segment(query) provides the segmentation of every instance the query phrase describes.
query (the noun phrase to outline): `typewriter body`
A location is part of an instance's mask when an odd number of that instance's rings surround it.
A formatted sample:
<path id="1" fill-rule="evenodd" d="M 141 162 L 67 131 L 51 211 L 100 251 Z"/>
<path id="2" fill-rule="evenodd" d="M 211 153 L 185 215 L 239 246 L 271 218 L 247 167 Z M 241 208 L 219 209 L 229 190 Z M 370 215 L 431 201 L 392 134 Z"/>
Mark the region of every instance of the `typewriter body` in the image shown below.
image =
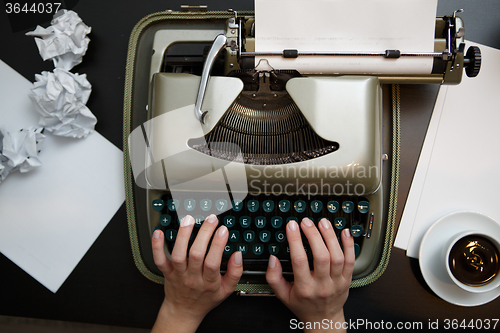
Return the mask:
<path id="1" fill-rule="evenodd" d="M 136 90 L 131 97 L 148 105 L 132 117 L 137 127 L 130 135 L 129 144 L 135 184 L 135 208 L 140 246 L 146 266 L 156 272 L 150 249 L 150 236 L 157 227 L 165 232 L 165 251 L 168 256 L 173 247 L 181 219 L 188 214 L 196 218 L 192 241 L 203 221 L 210 214 L 218 215 L 219 224 L 228 226 L 229 239 L 224 252 L 222 270 L 233 251 L 243 251 L 244 283 L 263 282 L 269 255 L 274 254 L 281 260 L 285 275 L 293 276 L 285 228 L 288 221 L 309 218 L 316 224 L 325 217 L 339 236 L 341 230 L 348 228 L 355 241 L 356 258 L 353 279 L 369 275 L 378 264 L 386 238 L 390 152 L 386 137 L 382 106 L 383 92 L 382 85 L 386 83 L 460 83 L 464 69 L 471 76 L 477 75 L 480 63 L 479 50 L 464 51 L 463 23 L 456 15 L 436 18 L 435 52 L 431 54 L 404 54 L 397 50 L 381 50 L 381 54 L 331 54 L 337 56 L 398 58 L 408 56 L 433 57 L 433 71 L 428 75 L 363 75 L 331 73 L 313 74 L 291 68 L 274 69 L 265 60 L 255 61 L 255 57 L 290 57 L 315 56 L 285 49 L 282 54 L 256 54 L 254 46 L 255 17 L 250 13 L 229 12 L 222 18 L 197 13 L 200 8 L 187 8 L 197 19 L 162 21 L 155 23 L 144 38 L 146 46 L 136 55 L 136 63 L 145 60 L 136 70 Z M 305 247 L 312 267 L 312 255 L 307 239 L 303 237 Z"/>

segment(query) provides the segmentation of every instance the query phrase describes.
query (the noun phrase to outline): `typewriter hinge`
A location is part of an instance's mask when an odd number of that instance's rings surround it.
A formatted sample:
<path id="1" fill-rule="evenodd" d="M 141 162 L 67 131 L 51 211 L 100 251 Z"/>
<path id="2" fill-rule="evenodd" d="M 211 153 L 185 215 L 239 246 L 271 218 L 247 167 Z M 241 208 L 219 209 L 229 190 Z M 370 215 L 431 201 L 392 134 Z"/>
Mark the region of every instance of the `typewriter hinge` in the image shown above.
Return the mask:
<path id="1" fill-rule="evenodd" d="M 188 13 L 194 13 L 207 12 L 208 7 L 206 6 L 208 5 L 181 5 L 181 12 Z"/>

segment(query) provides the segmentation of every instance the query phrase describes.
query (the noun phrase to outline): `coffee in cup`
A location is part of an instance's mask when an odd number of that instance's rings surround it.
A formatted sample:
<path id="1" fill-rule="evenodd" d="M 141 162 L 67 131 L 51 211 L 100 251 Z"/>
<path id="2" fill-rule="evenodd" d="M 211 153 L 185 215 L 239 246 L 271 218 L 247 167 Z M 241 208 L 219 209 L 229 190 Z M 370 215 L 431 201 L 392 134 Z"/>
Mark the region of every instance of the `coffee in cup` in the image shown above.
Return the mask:
<path id="1" fill-rule="evenodd" d="M 500 268 L 500 245 L 498 241 L 480 232 L 465 232 L 455 236 L 447 248 L 446 255 L 446 264 L 448 273 L 451 279 L 461 288 L 471 292 L 486 292 L 491 290 L 500 286 L 500 278 L 499 274 Z"/>

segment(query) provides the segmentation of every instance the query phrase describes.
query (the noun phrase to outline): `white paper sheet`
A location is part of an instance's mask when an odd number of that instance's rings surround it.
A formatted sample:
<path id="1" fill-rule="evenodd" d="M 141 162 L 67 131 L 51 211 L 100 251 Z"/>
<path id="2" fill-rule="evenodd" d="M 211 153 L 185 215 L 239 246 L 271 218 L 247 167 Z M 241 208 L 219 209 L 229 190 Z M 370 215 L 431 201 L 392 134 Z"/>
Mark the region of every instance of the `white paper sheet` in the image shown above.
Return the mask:
<path id="1" fill-rule="evenodd" d="M 43 166 L 25 174 L 17 173 L 9 175 L 0 185 L 0 251 L 51 291 L 56 292 L 75 267 L 116 212 L 124 202 L 124 196 L 122 152 L 98 133 L 94 132 L 84 139 L 78 140 L 47 134 L 40 157 Z M 0 123 L 8 130 L 37 125 L 39 116 L 34 110 L 28 96 L 32 84 L 0 60 Z"/>
<path id="2" fill-rule="evenodd" d="M 414 219 L 417 213 L 419 198 L 416 193 L 421 193 L 424 186 L 428 168 L 430 161 L 435 140 L 440 121 L 447 90 L 449 86 L 441 86 L 435 104 L 431 119 L 429 123 L 424 142 L 419 158 L 418 163 L 412 182 L 410 190 L 399 226 L 394 245 L 399 248 L 406 249 L 410 240 L 411 235 L 414 224 L 413 225 Z"/>
<path id="3" fill-rule="evenodd" d="M 294 49 L 304 51 L 384 52 L 389 49 L 396 49 L 402 52 L 434 52 L 434 41 L 437 0 L 263 0 L 255 0 L 256 32 L 255 51 L 274 51 L 281 52 L 285 49 Z M 285 59 L 275 56 L 266 58 L 274 69 L 296 69 L 303 73 L 344 73 L 429 74 L 432 69 L 433 59 L 409 57 L 397 59 L 385 59 L 381 57 L 310 57 L 306 56 L 295 59 Z M 256 57 L 256 64 L 263 57 Z"/>
<path id="4" fill-rule="evenodd" d="M 500 85 L 500 51 L 483 45 L 467 42 L 467 46 L 476 45 L 480 47 L 482 54 L 482 65 L 480 73 L 476 78 L 467 78 L 464 73 L 462 84 L 455 86 L 441 86 L 437 101 L 417 167 L 395 242 L 395 247 L 407 249 L 407 256 L 418 258 L 418 252 L 422 238 L 428 228 L 441 217 L 455 211 L 470 210 L 480 212 L 500 222 L 500 214 L 497 191 L 500 186 L 500 132 L 498 128 L 500 121 L 500 114 L 498 108 Z"/>

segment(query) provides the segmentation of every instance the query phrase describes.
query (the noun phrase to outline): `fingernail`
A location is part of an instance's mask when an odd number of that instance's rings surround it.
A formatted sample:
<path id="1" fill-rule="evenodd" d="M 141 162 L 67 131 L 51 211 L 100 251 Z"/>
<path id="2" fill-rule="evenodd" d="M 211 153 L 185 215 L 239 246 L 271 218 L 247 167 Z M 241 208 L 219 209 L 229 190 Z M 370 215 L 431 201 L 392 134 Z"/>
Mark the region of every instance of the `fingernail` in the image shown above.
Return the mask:
<path id="1" fill-rule="evenodd" d="M 186 227 L 194 224 L 194 222 L 195 222 L 193 217 L 189 215 L 186 215 L 181 221 L 181 227 Z"/>
<path id="2" fill-rule="evenodd" d="M 344 235 L 346 238 L 350 238 L 351 236 L 351 234 L 349 228 L 345 228 L 343 231 Z"/>
<path id="3" fill-rule="evenodd" d="M 242 264 L 242 255 L 241 251 L 237 251 L 239 252 L 236 252 L 235 257 L 235 261 L 234 259 L 235 264 L 239 266 L 240 265 Z"/>
<path id="4" fill-rule="evenodd" d="M 313 222 L 308 218 L 304 218 L 302 221 L 302 222 L 305 226 L 309 227 L 313 226 Z"/>
<path id="5" fill-rule="evenodd" d="M 161 234 L 159 229 L 158 229 L 154 231 L 153 235 L 153 239 L 155 239 L 155 240 L 160 238 L 160 234 Z"/>
<path id="6" fill-rule="evenodd" d="M 223 225 L 218 229 L 217 233 L 219 237 L 224 237 L 228 230 L 226 226 Z"/>
<path id="7" fill-rule="evenodd" d="M 320 223 L 323 229 L 329 229 L 331 225 L 329 221 L 326 219 L 322 219 L 321 218 Z"/>
<path id="8" fill-rule="evenodd" d="M 294 231 L 296 231 L 298 228 L 298 224 L 293 220 L 291 220 L 288 224 L 288 226 L 289 230 Z"/>
<path id="9" fill-rule="evenodd" d="M 217 217 L 213 214 L 209 215 L 206 219 L 206 221 L 210 223 L 214 223 L 217 222 Z"/>
<path id="10" fill-rule="evenodd" d="M 276 262 L 277 258 L 275 256 L 271 255 L 269 259 L 269 263 L 268 265 L 269 269 L 274 269 L 276 266 Z"/>

